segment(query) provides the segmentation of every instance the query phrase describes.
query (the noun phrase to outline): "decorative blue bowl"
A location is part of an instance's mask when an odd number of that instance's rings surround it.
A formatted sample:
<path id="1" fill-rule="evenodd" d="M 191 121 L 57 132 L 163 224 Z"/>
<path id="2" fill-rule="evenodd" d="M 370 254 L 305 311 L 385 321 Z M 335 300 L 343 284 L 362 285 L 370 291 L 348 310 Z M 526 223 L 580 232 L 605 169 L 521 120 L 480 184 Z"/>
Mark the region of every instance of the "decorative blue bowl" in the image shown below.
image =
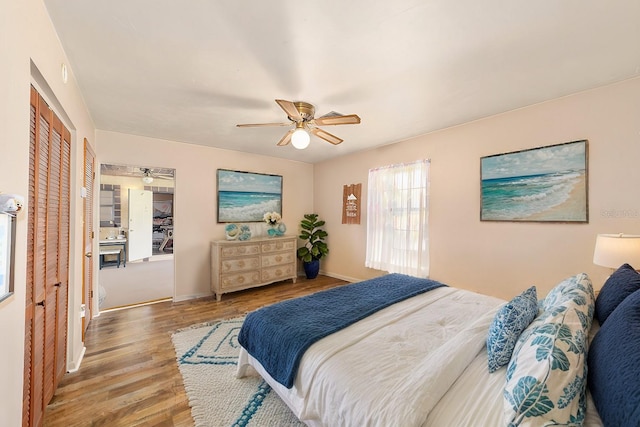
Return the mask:
<path id="1" fill-rule="evenodd" d="M 249 240 L 251 237 L 251 230 L 249 226 L 244 224 L 240 226 L 240 232 L 238 238 L 239 240 L 244 241 Z"/>
<path id="2" fill-rule="evenodd" d="M 267 233 L 269 237 L 277 237 L 282 236 L 285 234 L 286 230 L 286 226 L 283 222 L 278 224 L 270 227 L 267 231 Z"/>
<path id="3" fill-rule="evenodd" d="M 240 233 L 240 229 L 239 228 L 236 224 L 230 223 L 225 226 L 225 235 L 227 240 L 233 240 L 237 239 Z"/>

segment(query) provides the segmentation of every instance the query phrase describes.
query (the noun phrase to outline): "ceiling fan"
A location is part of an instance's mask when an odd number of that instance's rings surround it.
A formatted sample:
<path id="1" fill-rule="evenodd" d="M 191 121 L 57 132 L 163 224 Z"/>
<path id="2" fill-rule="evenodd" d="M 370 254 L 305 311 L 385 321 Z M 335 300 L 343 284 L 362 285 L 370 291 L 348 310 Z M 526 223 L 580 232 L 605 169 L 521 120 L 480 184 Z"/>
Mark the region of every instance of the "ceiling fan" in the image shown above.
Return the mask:
<path id="1" fill-rule="evenodd" d="M 142 178 L 147 177 L 171 180 L 174 179 L 175 173 L 175 169 L 154 167 L 156 168 L 123 165 L 101 164 L 100 169 L 101 175 L 116 176 Z"/>
<path id="2" fill-rule="evenodd" d="M 360 124 L 360 117 L 355 114 L 344 115 L 333 112 L 318 118 L 314 118 L 315 110 L 314 106 L 309 103 L 301 101 L 294 102 L 280 99 L 275 99 L 276 103 L 282 108 L 287 115 L 289 122 L 282 123 L 238 124 L 237 127 L 289 126 L 294 124 L 294 128 L 288 131 L 276 145 L 283 146 L 287 145 L 291 142 L 294 147 L 299 149 L 303 149 L 307 147 L 310 139 L 309 132 L 322 139 L 335 145 L 340 144 L 344 140 L 336 136 L 317 127 L 318 126 L 326 126 L 350 124 Z"/>
<path id="3" fill-rule="evenodd" d="M 171 172 L 167 173 L 161 170 L 156 170 L 149 168 L 142 168 L 141 166 L 140 171 L 142 174 L 142 181 L 147 184 L 152 183 L 155 178 L 164 179 L 173 179 L 173 173 Z"/>

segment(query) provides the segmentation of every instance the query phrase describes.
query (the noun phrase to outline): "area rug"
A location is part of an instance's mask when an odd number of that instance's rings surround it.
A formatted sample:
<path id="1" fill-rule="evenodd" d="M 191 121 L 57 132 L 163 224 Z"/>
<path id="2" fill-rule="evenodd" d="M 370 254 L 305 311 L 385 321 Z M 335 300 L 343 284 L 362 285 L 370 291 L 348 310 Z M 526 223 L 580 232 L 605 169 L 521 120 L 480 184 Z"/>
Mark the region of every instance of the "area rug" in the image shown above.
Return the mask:
<path id="1" fill-rule="evenodd" d="M 196 427 L 215 427 L 246 426 L 250 427 L 285 426 L 303 426 L 286 405 L 264 380 L 257 374 L 239 379 L 235 377 L 239 348 L 237 337 L 244 317 L 215 322 L 208 325 L 201 325 L 174 333 L 172 338 L 176 352 L 177 360 L 191 408 Z"/>

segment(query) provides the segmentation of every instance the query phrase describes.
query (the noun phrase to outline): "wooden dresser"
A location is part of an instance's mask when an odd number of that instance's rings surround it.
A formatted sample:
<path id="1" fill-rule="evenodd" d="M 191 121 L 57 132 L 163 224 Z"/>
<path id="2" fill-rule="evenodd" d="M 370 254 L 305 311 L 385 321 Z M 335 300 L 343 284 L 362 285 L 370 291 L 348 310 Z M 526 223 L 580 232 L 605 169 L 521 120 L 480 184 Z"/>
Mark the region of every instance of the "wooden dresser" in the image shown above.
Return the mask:
<path id="1" fill-rule="evenodd" d="M 265 285 L 275 282 L 290 279 L 295 283 L 297 275 L 296 257 L 297 247 L 297 236 L 283 236 L 270 238 L 256 238 L 246 241 L 238 241 L 220 240 L 211 242 L 211 290 L 216 294 L 216 299 L 220 302 L 222 294 Z"/>

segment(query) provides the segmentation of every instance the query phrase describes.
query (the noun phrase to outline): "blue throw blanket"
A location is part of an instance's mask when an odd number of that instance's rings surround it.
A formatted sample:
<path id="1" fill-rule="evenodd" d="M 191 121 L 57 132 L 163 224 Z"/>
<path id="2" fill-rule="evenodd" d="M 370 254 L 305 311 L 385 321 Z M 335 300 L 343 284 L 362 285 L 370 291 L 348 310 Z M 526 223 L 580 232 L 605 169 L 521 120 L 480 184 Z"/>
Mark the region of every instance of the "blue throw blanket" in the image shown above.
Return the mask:
<path id="1" fill-rule="evenodd" d="M 239 343 L 256 359 L 274 379 L 286 387 L 291 388 L 294 382 L 300 361 L 306 349 L 318 340 L 342 329 L 386 307 L 435 288 L 446 286 L 440 282 L 398 274 L 389 274 L 384 276 L 335 288 L 268 306 L 248 314 L 238 336 Z"/>

